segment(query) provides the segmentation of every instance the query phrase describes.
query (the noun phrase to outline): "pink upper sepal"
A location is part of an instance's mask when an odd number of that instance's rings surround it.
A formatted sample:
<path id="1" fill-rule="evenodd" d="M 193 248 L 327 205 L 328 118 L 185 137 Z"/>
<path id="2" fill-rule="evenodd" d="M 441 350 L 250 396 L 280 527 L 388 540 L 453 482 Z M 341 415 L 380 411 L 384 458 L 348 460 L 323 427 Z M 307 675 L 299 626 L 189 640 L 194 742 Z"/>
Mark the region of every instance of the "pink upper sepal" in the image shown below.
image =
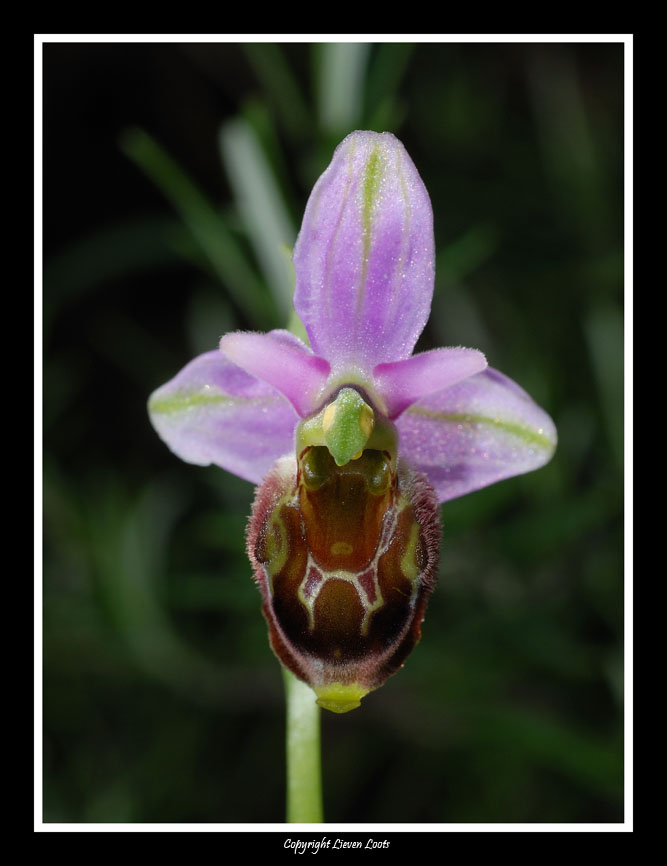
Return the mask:
<path id="1" fill-rule="evenodd" d="M 425 187 L 403 144 L 389 132 L 356 131 L 347 136 L 335 151 L 331 163 L 318 180 L 310 196 L 293 253 L 296 281 L 294 306 L 307 331 L 314 352 L 328 360 L 334 370 L 354 366 L 369 374 L 377 364 L 409 357 L 429 315 L 434 283 L 434 240 L 431 203 Z"/>

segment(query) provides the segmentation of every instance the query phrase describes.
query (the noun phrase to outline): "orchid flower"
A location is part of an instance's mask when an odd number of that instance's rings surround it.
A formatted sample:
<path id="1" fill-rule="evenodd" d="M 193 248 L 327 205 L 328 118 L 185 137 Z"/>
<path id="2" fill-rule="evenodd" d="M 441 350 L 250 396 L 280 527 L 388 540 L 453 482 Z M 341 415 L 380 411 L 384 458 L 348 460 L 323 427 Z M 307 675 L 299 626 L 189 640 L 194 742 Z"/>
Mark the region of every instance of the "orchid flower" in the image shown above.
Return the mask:
<path id="1" fill-rule="evenodd" d="M 222 337 L 219 349 L 199 356 L 149 398 L 151 422 L 170 449 L 182 459 L 198 465 L 215 464 L 258 485 L 247 534 L 247 549 L 261 593 L 272 647 L 282 663 L 315 691 L 319 705 L 341 713 L 358 706 L 362 697 L 395 673 L 418 641 L 428 595 L 435 585 L 441 535 L 438 504 L 514 475 L 534 470 L 549 460 L 557 443 L 553 420 L 514 382 L 490 367 L 481 351 L 459 347 L 411 354 L 429 316 L 434 284 L 434 240 L 431 204 L 423 182 L 401 142 L 391 134 L 357 131 L 345 138 L 312 191 L 293 253 L 296 280 L 294 307 L 307 332 L 310 346 L 285 329 L 262 333 L 234 332 Z"/>

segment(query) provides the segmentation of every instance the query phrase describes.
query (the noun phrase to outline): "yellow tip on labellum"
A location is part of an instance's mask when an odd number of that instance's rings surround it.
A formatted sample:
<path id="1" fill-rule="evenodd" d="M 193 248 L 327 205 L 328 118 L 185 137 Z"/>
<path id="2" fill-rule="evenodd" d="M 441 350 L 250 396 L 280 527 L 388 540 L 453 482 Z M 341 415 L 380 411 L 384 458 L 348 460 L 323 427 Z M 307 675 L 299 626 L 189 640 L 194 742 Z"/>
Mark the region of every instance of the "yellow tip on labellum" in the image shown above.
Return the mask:
<path id="1" fill-rule="evenodd" d="M 357 683 L 345 685 L 341 683 L 332 683 L 320 686 L 313 688 L 318 696 L 316 703 L 321 707 L 340 714 L 345 713 L 360 706 L 361 700 L 370 690 L 365 688 Z"/>

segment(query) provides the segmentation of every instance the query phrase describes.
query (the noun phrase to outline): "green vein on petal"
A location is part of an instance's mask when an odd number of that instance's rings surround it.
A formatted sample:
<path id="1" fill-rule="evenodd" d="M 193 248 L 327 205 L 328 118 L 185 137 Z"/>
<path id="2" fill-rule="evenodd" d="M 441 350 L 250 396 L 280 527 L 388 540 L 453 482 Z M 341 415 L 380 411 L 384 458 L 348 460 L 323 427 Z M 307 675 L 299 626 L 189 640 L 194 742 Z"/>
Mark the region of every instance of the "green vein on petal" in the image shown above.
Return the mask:
<path id="1" fill-rule="evenodd" d="M 363 193 L 363 213 L 362 220 L 364 235 L 365 252 L 367 257 L 370 242 L 371 214 L 378 190 L 380 181 L 381 169 L 381 155 L 380 148 L 376 146 L 372 151 L 367 162 Z"/>
<path id="2" fill-rule="evenodd" d="M 362 209 L 362 218 L 363 256 L 357 303 L 357 319 L 361 317 L 362 313 L 365 284 L 369 261 L 371 240 L 371 228 L 372 214 L 382 174 L 381 153 L 380 148 L 376 146 L 372 150 L 367 162 L 363 188 Z"/>
<path id="3" fill-rule="evenodd" d="M 232 397 L 227 395 L 215 394 L 182 392 L 172 397 L 166 398 L 159 397 L 149 400 L 148 408 L 151 412 L 157 414 L 169 414 L 197 407 L 228 404 L 233 405 L 243 404 L 248 405 L 265 402 L 267 398 L 259 398 L 249 399 L 241 397 Z"/>
<path id="4" fill-rule="evenodd" d="M 406 414 L 418 415 L 437 421 L 458 424 L 479 424 L 486 425 L 519 438 L 529 444 L 550 450 L 554 448 L 555 442 L 546 435 L 535 432 L 528 428 L 509 422 L 478 415 L 455 413 L 445 413 L 420 407 L 412 406 L 407 410 Z"/>

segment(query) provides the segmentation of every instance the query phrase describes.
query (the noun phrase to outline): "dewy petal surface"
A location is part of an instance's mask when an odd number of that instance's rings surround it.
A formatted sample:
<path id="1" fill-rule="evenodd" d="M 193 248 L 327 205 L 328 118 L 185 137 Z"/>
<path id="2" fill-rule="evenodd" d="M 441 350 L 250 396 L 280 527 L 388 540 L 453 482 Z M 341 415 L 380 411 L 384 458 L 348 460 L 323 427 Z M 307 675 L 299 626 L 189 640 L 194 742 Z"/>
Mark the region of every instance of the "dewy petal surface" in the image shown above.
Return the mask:
<path id="1" fill-rule="evenodd" d="M 215 464 L 255 484 L 260 482 L 277 459 L 294 449 L 294 433 L 298 418 L 292 406 L 271 386 L 251 376 L 214 350 L 200 355 L 183 368 L 176 376 L 151 395 L 148 405 L 151 420 L 158 433 L 172 451 L 183 460 L 200 465 Z"/>
<path id="2" fill-rule="evenodd" d="M 318 397 L 326 382 L 330 369 L 329 364 L 322 358 L 318 357 L 297 337 L 285 330 L 275 330 L 265 334 L 250 332 L 235 332 L 224 335 L 220 343 L 220 348 L 224 355 L 244 370 L 270 384 L 287 398 L 302 417 L 311 414 L 316 407 Z"/>
<path id="3" fill-rule="evenodd" d="M 556 446 L 557 437 L 554 422 L 516 383 L 492 368 L 488 369 L 450 388 L 424 398 L 407 409 L 396 421 L 400 439 L 400 453 L 428 477 L 441 502 L 454 498 L 504 479 L 539 468 L 550 459 Z"/>
<path id="4" fill-rule="evenodd" d="M 331 163 L 317 182 L 311 194 L 293 254 L 296 275 L 295 308 L 305 326 L 314 352 L 328 359 L 335 371 L 354 366 L 369 373 L 375 365 L 409 357 L 429 315 L 434 279 L 434 242 L 431 204 L 425 187 L 403 144 L 390 133 L 358 132 L 351 133 L 336 149 Z"/>
<path id="5" fill-rule="evenodd" d="M 462 348 L 442 348 L 418 354 L 400 361 L 379 365 L 373 370 L 374 383 L 384 399 L 390 419 L 394 419 L 409 406 L 425 396 L 443 390 L 485 369 L 487 365 L 484 355 L 477 350 Z"/>

